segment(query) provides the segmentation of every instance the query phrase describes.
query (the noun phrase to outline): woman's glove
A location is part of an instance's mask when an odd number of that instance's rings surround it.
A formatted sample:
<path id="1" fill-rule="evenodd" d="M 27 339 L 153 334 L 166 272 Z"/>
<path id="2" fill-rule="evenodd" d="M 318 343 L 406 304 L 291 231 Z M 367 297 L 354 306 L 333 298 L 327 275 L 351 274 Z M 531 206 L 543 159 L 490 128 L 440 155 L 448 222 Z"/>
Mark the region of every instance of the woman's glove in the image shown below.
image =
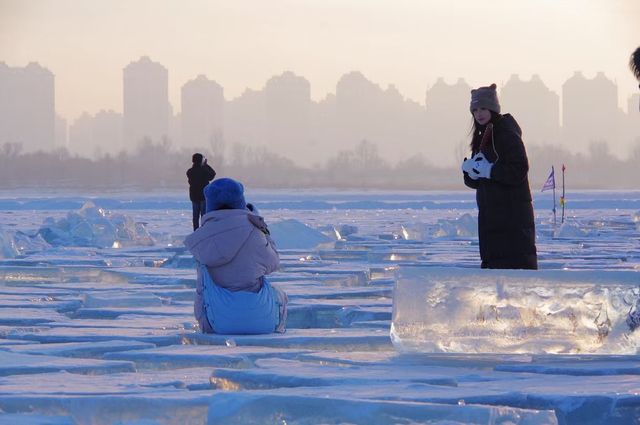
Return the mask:
<path id="1" fill-rule="evenodd" d="M 482 153 L 478 152 L 471 160 L 473 163 L 471 172 L 469 172 L 470 178 L 473 174 L 476 179 L 479 178 L 491 179 L 491 170 L 493 166 L 493 163 L 489 162 Z"/>
<path id="2" fill-rule="evenodd" d="M 462 171 L 468 174 L 468 175 L 471 179 L 476 180 L 478 178 L 473 171 L 474 162 L 473 159 L 468 159 L 465 157 L 462 164 Z"/>

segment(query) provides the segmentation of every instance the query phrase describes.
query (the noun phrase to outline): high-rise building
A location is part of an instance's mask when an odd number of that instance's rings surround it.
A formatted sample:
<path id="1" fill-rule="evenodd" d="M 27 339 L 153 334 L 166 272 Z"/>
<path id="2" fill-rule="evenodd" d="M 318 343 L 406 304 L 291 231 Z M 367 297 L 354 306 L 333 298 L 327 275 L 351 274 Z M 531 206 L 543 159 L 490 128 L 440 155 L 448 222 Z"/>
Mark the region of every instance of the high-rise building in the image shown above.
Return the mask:
<path id="1" fill-rule="evenodd" d="M 381 158 L 391 163 L 409 158 L 419 152 L 424 144 L 425 126 L 424 108 L 416 102 L 405 99 L 394 85 L 389 85 L 385 89 L 367 79 L 361 72 L 351 72 L 342 76 L 336 85 L 335 108 L 335 134 L 334 139 L 338 144 L 338 150 L 352 149 L 365 141 L 375 146 Z"/>
<path id="2" fill-rule="evenodd" d="M 68 135 L 67 120 L 60 115 L 56 115 L 55 120 L 55 148 L 68 148 Z"/>
<path id="3" fill-rule="evenodd" d="M 425 103 L 427 127 L 427 135 L 424 144 L 423 154 L 432 164 L 441 166 L 446 165 L 450 166 L 461 162 L 464 155 L 468 155 L 472 118 L 469 108 L 471 87 L 461 78 L 454 84 L 450 85 L 445 82 L 443 78 L 438 78 L 435 84 L 426 91 Z"/>
<path id="4" fill-rule="evenodd" d="M 631 95 L 628 99 L 627 106 L 627 114 L 630 115 L 634 115 L 637 117 L 639 110 L 640 94 L 636 93 Z"/>
<path id="5" fill-rule="evenodd" d="M 129 64 L 123 70 L 123 127 L 125 144 L 130 148 L 135 146 L 142 140 L 146 138 L 156 142 L 163 138 L 168 136 L 169 124 L 168 77 L 168 70 L 159 63 L 151 61 L 149 57 L 144 56 L 137 61 Z"/>
<path id="6" fill-rule="evenodd" d="M 530 81 L 524 81 L 514 74 L 500 90 L 500 101 L 503 113 L 512 113 L 523 131 L 523 140 L 527 143 L 549 144 L 558 142 L 560 132 L 559 96 L 545 85 L 538 75 L 533 75 Z"/>
<path id="7" fill-rule="evenodd" d="M 629 97 L 627 107 L 626 122 L 625 129 L 626 133 L 624 138 L 629 146 L 629 152 L 638 149 L 640 153 L 640 113 L 638 109 L 640 102 L 640 94 L 636 93 Z"/>
<path id="8" fill-rule="evenodd" d="M 102 110 L 93 116 L 85 112 L 73 122 L 69 129 L 69 149 L 73 154 L 77 154 L 84 157 L 97 158 L 105 154 L 115 155 L 126 149 L 122 141 L 122 115 L 111 110 L 107 111 Z"/>
<path id="9" fill-rule="evenodd" d="M 85 111 L 69 126 L 68 142 L 69 146 L 69 151 L 73 154 L 79 155 L 85 157 L 93 157 L 95 153 L 95 149 L 93 143 L 93 117 Z"/>
<path id="10" fill-rule="evenodd" d="M 593 143 L 601 143 L 606 142 L 615 152 L 619 139 L 619 131 L 621 124 L 622 114 L 618 106 L 617 85 L 605 77 L 604 73 L 600 72 L 592 79 L 587 79 L 578 71 L 562 85 L 562 104 L 563 144 L 582 151 L 588 151 Z"/>
<path id="11" fill-rule="evenodd" d="M 336 138 L 343 147 L 350 148 L 365 139 L 375 143 L 379 143 L 374 127 L 374 123 L 383 118 L 381 111 L 383 92 L 382 88 L 369 80 L 360 72 L 355 71 L 342 76 L 336 86 L 335 116 Z"/>
<path id="12" fill-rule="evenodd" d="M 310 111 L 311 107 L 310 88 L 310 83 L 304 78 L 287 71 L 268 80 L 264 89 L 267 121 L 267 144 L 270 149 L 282 155 L 297 159 L 310 149 Z"/>
<path id="13" fill-rule="evenodd" d="M 181 113 L 174 114 L 170 103 L 169 133 L 169 138 L 172 143 L 176 146 L 183 146 L 182 139 L 182 118 Z"/>
<path id="14" fill-rule="evenodd" d="M 52 72 L 37 63 L 30 63 L 24 68 L 7 66 L 4 62 L 0 62 L 0 144 L 7 143 L 20 143 L 23 151 L 48 150 L 52 149 L 55 144 L 55 78 Z"/>
<path id="15" fill-rule="evenodd" d="M 92 140 L 91 142 L 94 147 L 94 152 L 100 154 L 108 153 L 113 155 L 125 150 L 122 137 L 123 131 L 123 118 L 122 114 L 109 110 L 101 110 L 93 117 L 92 130 Z"/>
<path id="16" fill-rule="evenodd" d="M 203 75 L 199 76 L 183 85 L 181 92 L 181 129 L 182 145 L 190 147 L 207 147 L 223 138 L 224 126 L 224 107 L 225 101 L 223 91 L 223 87 Z"/>
<path id="17" fill-rule="evenodd" d="M 265 131 L 266 126 L 265 99 L 264 92 L 250 89 L 246 89 L 240 96 L 225 103 L 225 137 L 231 144 L 236 144 L 255 147 L 266 144 Z"/>
<path id="18" fill-rule="evenodd" d="M 311 143 L 314 145 L 320 145 L 326 148 L 331 146 L 334 139 L 336 116 L 336 99 L 335 94 L 330 93 L 323 99 L 317 102 L 312 100 L 310 110 L 310 127 Z M 316 163 L 324 161 L 327 155 L 322 155 L 314 160 Z"/>

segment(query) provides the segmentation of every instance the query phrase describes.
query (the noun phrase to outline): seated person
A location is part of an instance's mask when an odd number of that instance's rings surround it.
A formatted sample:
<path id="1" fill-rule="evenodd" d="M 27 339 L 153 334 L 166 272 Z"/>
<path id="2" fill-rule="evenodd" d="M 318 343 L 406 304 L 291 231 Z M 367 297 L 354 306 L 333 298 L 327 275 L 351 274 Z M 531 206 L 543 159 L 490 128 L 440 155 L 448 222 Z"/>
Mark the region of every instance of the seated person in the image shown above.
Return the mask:
<path id="1" fill-rule="evenodd" d="M 248 208 L 244 196 L 243 184 L 229 178 L 222 178 L 214 181 L 205 187 L 206 213 L 203 217 L 201 226 L 185 239 L 185 244 L 198 263 L 196 293 L 194 308 L 195 316 L 203 332 L 223 334 L 260 334 L 285 331 L 288 297 L 281 289 L 271 286 L 265 277 L 279 267 L 279 256 L 263 218 Z"/>

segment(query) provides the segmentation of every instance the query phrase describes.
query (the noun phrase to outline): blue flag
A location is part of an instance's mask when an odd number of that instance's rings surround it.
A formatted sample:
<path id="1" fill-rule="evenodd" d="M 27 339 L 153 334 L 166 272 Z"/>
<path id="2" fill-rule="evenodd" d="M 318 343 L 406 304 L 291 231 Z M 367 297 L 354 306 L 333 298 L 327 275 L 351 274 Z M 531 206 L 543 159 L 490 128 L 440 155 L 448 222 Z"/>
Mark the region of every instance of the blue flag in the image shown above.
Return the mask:
<path id="1" fill-rule="evenodd" d="M 547 190 L 550 190 L 555 188 L 555 182 L 554 171 L 553 166 L 551 172 L 543 186 L 541 190 L 541 192 L 543 192 Z"/>

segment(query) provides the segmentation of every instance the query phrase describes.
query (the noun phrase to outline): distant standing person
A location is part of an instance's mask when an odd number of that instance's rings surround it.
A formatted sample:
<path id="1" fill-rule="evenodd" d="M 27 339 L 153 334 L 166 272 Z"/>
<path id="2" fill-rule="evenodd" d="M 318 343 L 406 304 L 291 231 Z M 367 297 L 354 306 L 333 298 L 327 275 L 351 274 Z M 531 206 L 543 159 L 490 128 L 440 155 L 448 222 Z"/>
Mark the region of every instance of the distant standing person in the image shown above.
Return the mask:
<path id="1" fill-rule="evenodd" d="M 634 75 L 639 82 L 640 82 L 640 47 L 638 47 L 632 54 L 630 58 L 629 65 Z M 639 87 L 640 89 L 640 84 Z"/>
<path id="2" fill-rule="evenodd" d="M 470 110 L 473 116 L 473 134 L 470 145 L 472 158 L 463 162 L 464 183 L 469 187 L 476 190 L 476 198 L 478 209 L 478 228 L 481 263 L 481 268 L 498 269 L 537 269 L 537 260 L 534 215 L 528 177 L 529 164 L 522 138 L 522 132 L 518 124 L 510 114 L 501 115 L 495 84 L 471 91 Z"/>
<path id="3" fill-rule="evenodd" d="M 188 178 L 190 199 L 192 203 L 193 221 L 193 229 L 196 230 L 200 224 L 200 218 L 205 214 L 206 208 L 205 202 L 204 189 L 215 177 L 216 173 L 212 167 L 207 164 L 207 159 L 200 153 L 195 153 L 192 157 L 192 167 L 187 170 L 186 174 Z"/>

